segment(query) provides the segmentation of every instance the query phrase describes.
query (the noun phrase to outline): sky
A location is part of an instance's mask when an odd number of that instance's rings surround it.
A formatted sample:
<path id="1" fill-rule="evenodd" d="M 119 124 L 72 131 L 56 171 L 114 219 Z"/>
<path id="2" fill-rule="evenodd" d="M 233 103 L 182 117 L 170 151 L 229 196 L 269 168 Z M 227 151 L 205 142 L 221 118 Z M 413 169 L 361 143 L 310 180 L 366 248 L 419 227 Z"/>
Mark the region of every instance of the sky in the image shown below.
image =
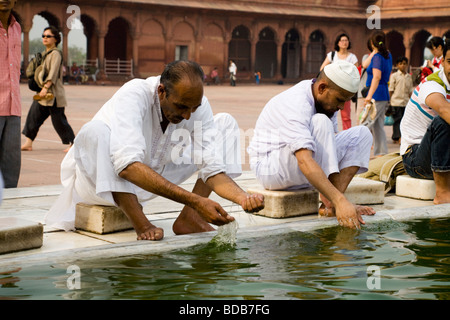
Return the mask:
<path id="1" fill-rule="evenodd" d="M 68 40 L 69 46 L 76 46 L 81 48 L 85 53 L 87 44 L 86 42 L 86 38 L 83 32 L 83 25 L 79 19 L 75 19 L 71 30 L 68 35 Z M 36 14 L 33 19 L 33 25 L 30 31 L 29 35 L 29 39 L 32 40 L 37 38 L 41 39 L 42 31 L 49 25 L 46 19 Z"/>

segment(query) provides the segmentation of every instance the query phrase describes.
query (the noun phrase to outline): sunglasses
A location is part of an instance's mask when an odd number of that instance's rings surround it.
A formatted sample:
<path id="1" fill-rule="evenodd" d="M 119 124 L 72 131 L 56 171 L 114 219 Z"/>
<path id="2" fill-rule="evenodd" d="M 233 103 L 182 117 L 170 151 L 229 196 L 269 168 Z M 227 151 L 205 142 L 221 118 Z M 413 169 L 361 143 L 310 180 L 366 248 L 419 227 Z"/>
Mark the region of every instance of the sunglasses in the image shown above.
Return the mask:
<path id="1" fill-rule="evenodd" d="M 42 35 L 42 38 L 53 38 L 56 36 L 50 35 Z"/>

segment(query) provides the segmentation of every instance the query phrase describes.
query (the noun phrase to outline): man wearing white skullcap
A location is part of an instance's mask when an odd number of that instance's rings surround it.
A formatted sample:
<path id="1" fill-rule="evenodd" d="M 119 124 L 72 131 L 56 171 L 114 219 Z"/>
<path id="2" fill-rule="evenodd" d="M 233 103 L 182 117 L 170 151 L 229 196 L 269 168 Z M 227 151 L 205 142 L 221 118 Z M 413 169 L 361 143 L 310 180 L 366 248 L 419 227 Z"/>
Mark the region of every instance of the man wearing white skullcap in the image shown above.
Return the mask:
<path id="1" fill-rule="evenodd" d="M 376 214 L 371 207 L 352 205 L 343 194 L 353 177 L 357 174 L 367 171 L 372 143 L 372 135 L 365 126 L 357 126 L 338 133 L 337 122 L 337 111 L 343 108 L 345 103 L 357 92 L 359 84 L 359 72 L 353 64 L 346 62 L 341 62 L 326 66 L 316 79 L 302 81 L 296 85 L 274 97 L 265 106 L 257 121 L 253 137 L 248 150 L 251 168 L 264 188 L 271 190 L 280 190 L 304 188 L 313 186 L 320 192 L 323 203 L 318 214 L 329 216 L 335 215 L 340 225 L 357 229 L 364 221 L 361 216 Z"/>

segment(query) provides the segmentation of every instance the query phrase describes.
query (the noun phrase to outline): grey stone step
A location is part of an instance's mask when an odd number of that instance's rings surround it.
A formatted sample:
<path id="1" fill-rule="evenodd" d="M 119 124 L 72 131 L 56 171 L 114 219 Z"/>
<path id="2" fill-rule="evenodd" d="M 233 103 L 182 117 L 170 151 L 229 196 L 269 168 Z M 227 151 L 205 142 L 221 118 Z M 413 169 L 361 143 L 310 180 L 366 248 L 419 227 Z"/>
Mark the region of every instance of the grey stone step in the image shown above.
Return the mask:
<path id="1" fill-rule="evenodd" d="M 0 218 L 0 254 L 26 250 L 41 247 L 43 244 L 43 225 L 38 222 L 29 221 L 24 219 L 12 217 L 6 217 L 4 218 Z"/>

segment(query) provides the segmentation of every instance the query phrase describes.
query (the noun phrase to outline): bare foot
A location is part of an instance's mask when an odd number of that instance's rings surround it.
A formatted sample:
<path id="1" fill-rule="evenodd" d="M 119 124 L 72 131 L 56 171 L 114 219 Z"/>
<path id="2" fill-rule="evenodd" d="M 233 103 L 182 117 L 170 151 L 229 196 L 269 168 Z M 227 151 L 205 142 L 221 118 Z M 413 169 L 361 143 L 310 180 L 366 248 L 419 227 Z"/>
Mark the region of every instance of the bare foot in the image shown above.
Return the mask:
<path id="1" fill-rule="evenodd" d="M 319 209 L 318 213 L 320 217 L 334 217 L 335 215 L 335 209 L 332 207 L 328 207 L 323 204 L 322 204 Z"/>
<path id="2" fill-rule="evenodd" d="M 163 239 L 164 235 L 164 230 L 155 226 L 151 224 L 150 223 L 150 227 L 142 231 L 136 231 L 137 235 L 137 240 L 152 240 L 154 241 Z"/>
<path id="3" fill-rule="evenodd" d="M 31 138 L 26 137 L 25 143 L 21 146 L 21 150 L 24 151 L 32 151 L 32 146 L 33 140 L 29 139 Z"/>
<path id="4" fill-rule="evenodd" d="M 183 209 L 178 217 L 175 221 L 172 228 L 174 233 L 177 235 L 214 231 L 215 230 L 211 225 L 201 218 L 199 214 L 191 208 L 186 206 Z"/>
<path id="5" fill-rule="evenodd" d="M 433 201 L 433 202 L 435 205 L 442 204 L 450 203 L 450 193 L 449 196 L 445 197 L 440 197 L 436 196 Z"/>
<path id="6" fill-rule="evenodd" d="M 21 145 L 21 150 L 24 151 L 32 151 L 32 146 L 30 145 L 23 145 L 22 147 Z"/>
<path id="7" fill-rule="evenodd" d="M 335 209 L 332 207 L 327 207 L 323 204 L 322 204 L 318 212 L 320 217 L 334 217 L 335 215 Z M 357 214 L 364 215 L 373 215 L 376 213 L 374 209 L 370 207 L 367 206 L 355 205 L 356 210 Z"/>
<path id="8" fill-rule="evenodd" d="M 361 214 L 362 215 L 374 215 L 376 213 L 374 209 L 370 207 L 366 206 L 355 205 L 355 206 L 357 213 Z"/>

